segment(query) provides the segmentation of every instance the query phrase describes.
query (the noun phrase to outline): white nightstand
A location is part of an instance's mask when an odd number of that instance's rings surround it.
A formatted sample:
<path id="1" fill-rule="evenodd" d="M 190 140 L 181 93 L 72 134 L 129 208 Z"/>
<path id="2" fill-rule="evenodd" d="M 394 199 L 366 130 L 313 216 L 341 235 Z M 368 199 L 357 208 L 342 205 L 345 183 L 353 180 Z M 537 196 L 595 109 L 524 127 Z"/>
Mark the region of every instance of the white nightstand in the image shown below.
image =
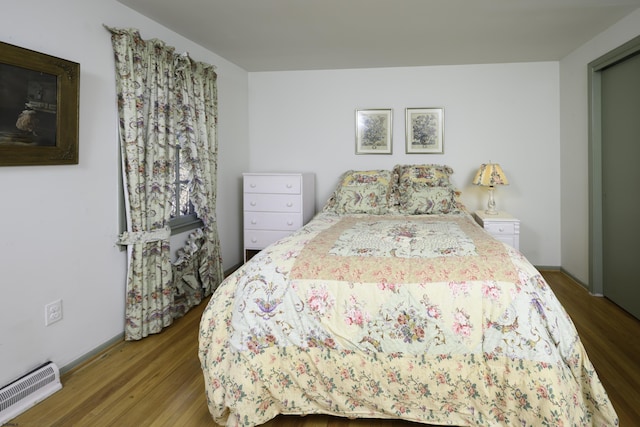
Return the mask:
<path id="1" fill-rule="evenodd" d="M 496 215 L 487 214 L 484 210 L 479 210 L 474 212 L 474 216 L 479 225 L 480 225 L 493 236 L 497 239 L 512 246 L 519 251 L 519 242 L 520 220 L 511 216 L 505 212 L 500 212 Z"/>

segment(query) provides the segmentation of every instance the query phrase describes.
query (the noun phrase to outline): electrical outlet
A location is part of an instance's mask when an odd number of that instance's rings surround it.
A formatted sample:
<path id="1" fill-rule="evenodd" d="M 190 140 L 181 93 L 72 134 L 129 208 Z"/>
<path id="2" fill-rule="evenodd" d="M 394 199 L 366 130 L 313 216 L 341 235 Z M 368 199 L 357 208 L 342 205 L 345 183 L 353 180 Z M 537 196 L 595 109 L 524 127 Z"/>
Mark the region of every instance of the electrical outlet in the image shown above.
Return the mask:
<path id="1" fill-rule="evenodd" d="M 45 305 L 45 327 L 62 320 L 63 317 L 62 300 L 60 299 Z"/>

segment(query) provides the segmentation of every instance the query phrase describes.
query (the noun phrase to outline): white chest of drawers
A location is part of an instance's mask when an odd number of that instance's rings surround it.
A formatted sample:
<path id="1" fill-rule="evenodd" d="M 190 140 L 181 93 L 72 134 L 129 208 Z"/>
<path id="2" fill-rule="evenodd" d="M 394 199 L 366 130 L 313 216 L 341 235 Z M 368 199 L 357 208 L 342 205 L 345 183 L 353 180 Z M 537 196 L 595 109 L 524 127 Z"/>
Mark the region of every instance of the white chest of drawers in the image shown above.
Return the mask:
<path id="1" fill-rule="evenodd" d="M 519 250 L 520 220 L 504 212 L 500 212 L 496 215 L 487 214 L 482 210 L 474 212 L 474 216 L 479 225 L 480 225 L 493 236 L 497 239 Z"/>
<path id="2" fill-rule="evenodd" d="M 309 221 L 315 213 L 315 176 L 310 173 L 243 173 L 244 236 L 244 259 L 247 260 L 251 251 L 259 251 L 274 242 L 291 234 Z"/>

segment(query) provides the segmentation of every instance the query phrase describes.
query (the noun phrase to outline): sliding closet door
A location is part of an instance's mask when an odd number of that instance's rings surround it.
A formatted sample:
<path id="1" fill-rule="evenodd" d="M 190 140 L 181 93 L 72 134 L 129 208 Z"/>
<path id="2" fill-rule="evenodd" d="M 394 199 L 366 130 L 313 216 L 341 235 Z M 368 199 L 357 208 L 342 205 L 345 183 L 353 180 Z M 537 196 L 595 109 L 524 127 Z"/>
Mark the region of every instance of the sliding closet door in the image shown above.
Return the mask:
<path id="1" fill-rule="evenodd" d="M 603 287 L 604 295 L 638 318 L 640 318 L 640 55 L 636 55 L 601 71 L 602 117 L 602 188 L 603 250 Z"/>

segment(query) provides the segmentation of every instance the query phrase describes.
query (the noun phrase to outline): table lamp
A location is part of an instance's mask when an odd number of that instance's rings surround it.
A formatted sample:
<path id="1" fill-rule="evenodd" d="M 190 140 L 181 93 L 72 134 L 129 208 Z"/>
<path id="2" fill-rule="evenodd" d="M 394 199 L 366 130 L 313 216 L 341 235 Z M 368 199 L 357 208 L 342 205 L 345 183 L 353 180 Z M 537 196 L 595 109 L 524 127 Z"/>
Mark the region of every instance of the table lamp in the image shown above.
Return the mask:
<path id="1" fill-rule="evenodd" d="M 473 180 L 473 184 L 488 187 L 489 197 L 486 213 L 490 215 L 497 215 L 498 213 L 495 206 L 494 194 L 494 187 L 497 185 L 508 185 L 508 181 L 504 173 L 499 164 L 491 163 L 486 164 L 482 164 L 478 170 Z"/>

